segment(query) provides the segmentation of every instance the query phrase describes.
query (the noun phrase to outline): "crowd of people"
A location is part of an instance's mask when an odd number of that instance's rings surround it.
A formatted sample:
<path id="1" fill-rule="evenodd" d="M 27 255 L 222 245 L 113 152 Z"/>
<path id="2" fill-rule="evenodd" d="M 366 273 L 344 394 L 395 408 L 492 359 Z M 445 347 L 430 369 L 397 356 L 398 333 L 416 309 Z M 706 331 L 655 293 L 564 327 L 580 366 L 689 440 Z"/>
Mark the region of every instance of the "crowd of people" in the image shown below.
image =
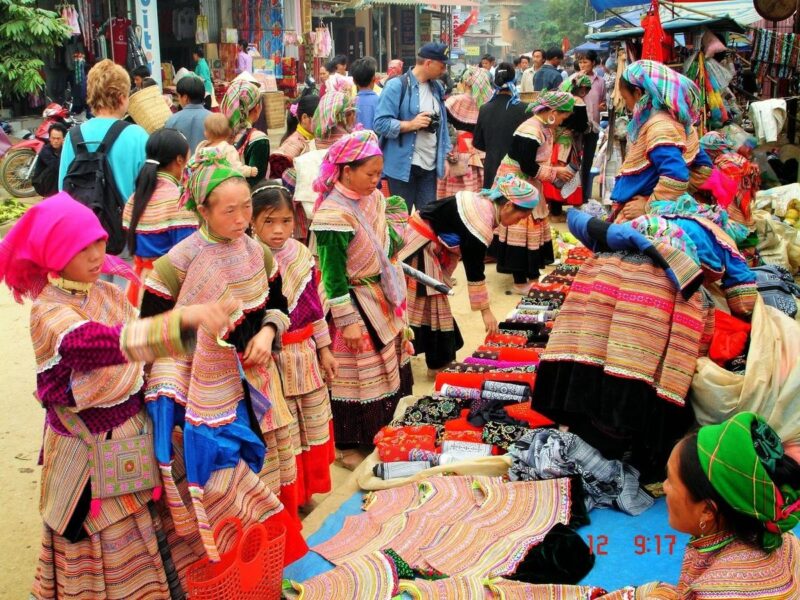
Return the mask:
<path id="1" fill-rule="evenodd" d="M 352 468 L 371 447 L 376 433 L 390 421 L 400 398 L 412 392 L 410 356 L 422 353 L 432 373 L 451 363 L 464 343 L 447 295 L 404 273 L 402 263 L 452 287 L 454 268 L 463 262 L 470 309 L 480 312 L 487 334 L 500 331 L 486 282 L 487 258 L 513 279 L 513 290 L 524 295 L 554 258 L 549 218 L 567 204 L 579 208 L 591 195 L 589 171 L 608 94 L 595 52 L 581 54 L 573 75 L 560 71 L 561 50 L 538 51 L 513 63 L 486 58 L 463 73 L 458 94 L 441 82 L 450 62 L 446 45 L 423 45 L 410 69 L 393 60 L 384 78 L 371 57 L 351 64 L 339 56 L 324 68 L 319 95 L 303 95 L 289 107 L 286 134 L 273 152 L 267 134 L 256 127 L 263 107 L 261 90 L 243 59 L 216 112 L 210 112 L 210 73 L 200 53 L 196 77 L 183 77 L 176 86 L 182 109 L 152 135 L 124 121 L 132 82 L 127 71 L 103 60 L 88 72 L 87 100 L 95 117 L 53 142 L 59 191 L 31 208 L 0 243 L 0 276 L 18 300 L 32 299 L 31 334 L 37 365 L 37 399 L 45 411 L 40 509 L 45 526 L 33 590 L 34 598 L 169 598 L 186 585 L 187 568 L 207 556 L 215 561 L 234 541 L 211 533 L 224 518 L 280 523 L 287 530 L 286 565 L 306 553 L 298 515 L 316 493 L 331 491 L 330 466 L 337 459 Z M 639 60 L 626 67 L 618 88 L 631 116 L 627 154 L 614 188 L 612 214 L 606 222 L 574 208 L 567 212 L 568 227 L 594 254 L 580 269 L 538 365 L 532 407 L 591 442 L 610 458 L 626 458 L 648 478 L 663 475 L 671 526 L 692 536 L 677 587 L 661 583 L 613 593 L 609 598 L 798 597 L 798 541 L 789 531 L 800 517 L 800 468 L 761 416 L 742 411 L 724 423 L 706 426 L 678 443 L 692 421 L 687 395 L 697 359 L 706 354 L 715 327 L 709 289 L 719 290 L 727 313 L 747 321 L 759 299 L 754 274 L 736 247 L 749 233 L 749 206 L 756 174 L 722 134 L 697 136 L 698 101 L 696 84 L 660 63 Z M 116 208 L 87 205 L 78 175 L 87 155 L 72 148 L 75 135 L 90 152 L 103 153 Z M 134 476 L 113 467 L 124 441 L 135 449 Z M 313 152 L 321 157 L 312 167 L 313 210 L 298 202 Z M 722 198 L 718 170 L 735 182 L 732 197 Z M 540 92 L 532 103 L 522 101 L 519 90 Z"/>

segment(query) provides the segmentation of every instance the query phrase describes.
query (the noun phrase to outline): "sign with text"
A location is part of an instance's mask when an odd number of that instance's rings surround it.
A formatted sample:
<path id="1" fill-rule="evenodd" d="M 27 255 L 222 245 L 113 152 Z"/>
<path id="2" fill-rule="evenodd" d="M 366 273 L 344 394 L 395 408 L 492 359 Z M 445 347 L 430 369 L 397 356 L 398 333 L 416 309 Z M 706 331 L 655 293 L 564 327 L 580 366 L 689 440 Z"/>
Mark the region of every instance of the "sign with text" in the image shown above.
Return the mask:
<path id="1" fill-rule="evenodd" d="M 480 46 L 465 46 L 464 49 L 465 55 L 473 57 L 481 55 L 481 50 Z"/>
<path id="2" fill-rule="evenodd" d="M 141 28 L 141 40 L 142 48 L 150 69 L 152 78 L 161 86 L 161 63 L 160 54 L 159 31 L 157 9 L 157 0 L 136 0 L 135 4 L 136 14 L 136 22 Z"/>

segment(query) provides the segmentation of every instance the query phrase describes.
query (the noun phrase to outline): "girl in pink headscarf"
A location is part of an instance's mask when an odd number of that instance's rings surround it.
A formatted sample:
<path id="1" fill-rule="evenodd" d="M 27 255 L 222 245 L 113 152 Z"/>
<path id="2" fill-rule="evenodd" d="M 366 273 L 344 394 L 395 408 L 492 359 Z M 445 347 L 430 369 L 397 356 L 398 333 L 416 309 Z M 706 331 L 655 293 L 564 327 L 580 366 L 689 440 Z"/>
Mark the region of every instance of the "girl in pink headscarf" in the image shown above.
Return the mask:
<path id="1" fill-rule="evenodd" d="M 150 450 L 130 461 L 119 455 L 126 477 L 114 480 L 106 465 L 96 465 L 92 459 L 98 440 L 127 440 L 153 432 L 143 404 L 143 373 L 145 364 L 159 357 L 190 352 L 199 326 L 215 333 L 230 325 L 230 314 L 238 307 L 230 302 L 191 306 L 147 319 L 136 319 L 137 313 L 120 288 L 99 279 L 101 272 L 136 279 L 129 266 L 104 252 L 108 235 L 92 211 L 63 192 L 31 207 L 0 244 L 0 279 L 11 289 L 17 301 L 32 299 L 31 334 L 37 367 L 36 397 L 46 412 L 43 446 L 40 509 L 45 524 L 32 598 L 75 598 L 170 597 L 170 591 L 148 503 L 161 495 L 158 477 L 146 469 L 132 478 L 128 465 L 135 469 L 152 459 L 152 438 L 140 448 Z"/>
<path id="2" fill-rule="evenodd" d="M 342 138 L 328 150 L 315 186 L 320 198 L 311 226 L 315 241 L 324 288 L 329 301 L 333 324 L 333 352 L 339 368 L 332 382 L 332 407 L 335 437 L 338 446 L 350 449 L 371 444 L 375 433 L 391 419 L 399 397 L 410 392 L 410 373 L 407 354 L 405 312 L 406 305 L 404 280 L 398 265 L 390 260 L 402 244 L 403 232 L 408 216 L 404 200 L 397 197 L 385 198 L 376 188 L 381 178 L 383 159 L 377 138 L 372 131 L 361 131 Z"/>

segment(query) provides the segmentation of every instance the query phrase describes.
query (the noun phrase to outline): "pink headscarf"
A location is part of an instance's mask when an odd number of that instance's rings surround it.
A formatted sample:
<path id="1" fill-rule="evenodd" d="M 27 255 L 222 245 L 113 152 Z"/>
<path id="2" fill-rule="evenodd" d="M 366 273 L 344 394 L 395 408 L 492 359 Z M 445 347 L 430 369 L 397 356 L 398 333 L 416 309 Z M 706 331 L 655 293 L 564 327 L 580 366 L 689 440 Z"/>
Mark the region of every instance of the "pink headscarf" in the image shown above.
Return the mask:
<path id="1" fill-rule="evenodd" d="M 376 134 L 370 130 L 362 130 L 343 137 L 331 146 L 324 158 L 322 163 L 319 177 L 314 181 L 313 189 L 320 194 L 315 205 L 314 211 L 318 207 L 325 195 L 331 191 L 341 175 L 341 166 L 359 160 L 375 156 L 381 156 L 382 152 Z"/>
<path id="2" fill-rule="evenodd" d="M 57 274 L 84 248 L 101 239 L 108 240 L 108 235 L 91 209 L 75 201 L 67 192 L 61 192 L 31 207 L 15 225 L 0 243 L 0 278 L 12 291 L 16 301 L 22 303 L 23 297 L 36 298 L 47 283 L 48 274 Z M 102 269 L 103 273 L 120 275 L 132 281 L 139 281 L 131 268 L 118 257 L 106 254 Z"/>

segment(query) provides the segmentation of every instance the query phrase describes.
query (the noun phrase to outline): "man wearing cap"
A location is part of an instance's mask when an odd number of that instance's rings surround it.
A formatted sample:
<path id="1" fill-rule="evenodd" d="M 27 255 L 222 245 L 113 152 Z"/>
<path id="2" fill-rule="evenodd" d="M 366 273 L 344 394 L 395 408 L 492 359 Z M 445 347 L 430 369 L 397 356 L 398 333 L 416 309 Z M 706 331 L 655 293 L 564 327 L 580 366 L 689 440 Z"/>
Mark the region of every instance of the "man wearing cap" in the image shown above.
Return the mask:
<path id="1" fill-rule="evenodd" d="M 447 133 L 447 118 L 444 102 L 444 88 L 438 80 L 450 64 L 449 49 L 446 45 L 438 43 L 428 43 L 419 50 L 416 65 L 401 76 L 392 78 L 387 81 L 379 100 L 373 123 L 375 132 L 381 137 L 381 143 L 384 154 L 384 174 L 388 180 L 390 193 L 404 198 L 410 210 L 414 207 L 419 209 L 436 200 L 437 179 L 445 176 L 445 159 L 451 148 L 449 137 Z"/>

